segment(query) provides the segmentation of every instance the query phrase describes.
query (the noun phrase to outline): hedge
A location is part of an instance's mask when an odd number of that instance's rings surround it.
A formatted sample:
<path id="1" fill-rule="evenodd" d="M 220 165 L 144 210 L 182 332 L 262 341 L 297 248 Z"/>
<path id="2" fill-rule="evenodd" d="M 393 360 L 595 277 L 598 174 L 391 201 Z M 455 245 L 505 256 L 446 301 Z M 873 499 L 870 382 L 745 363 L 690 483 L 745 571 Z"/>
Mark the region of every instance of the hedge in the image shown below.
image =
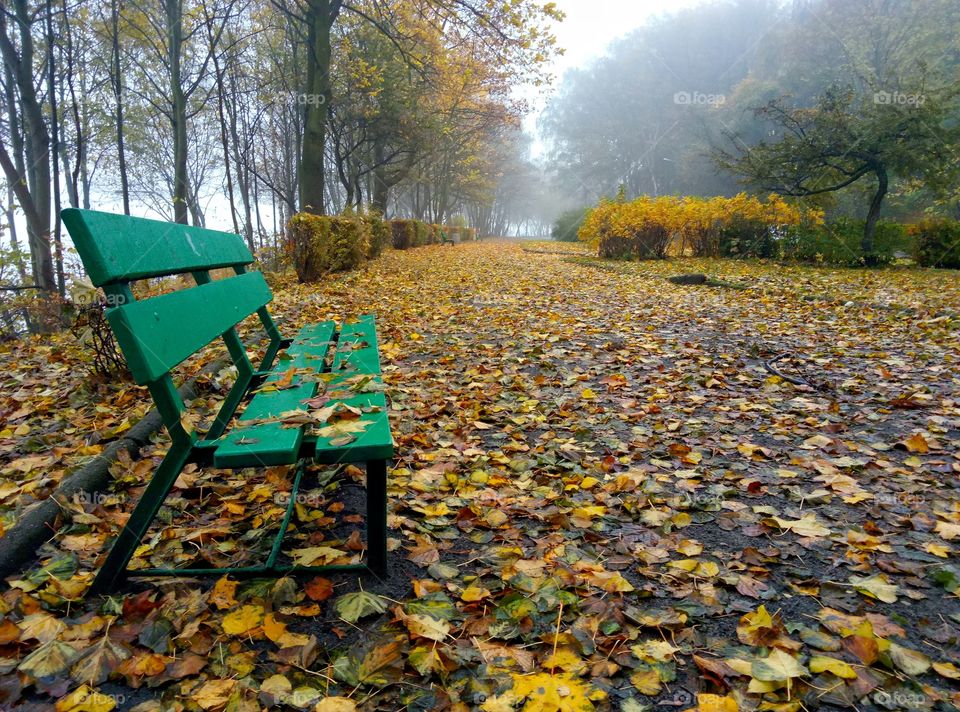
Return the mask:
<path id="1" fill-rule="evenodd" d="M 778 252 L 774 256 L 787 260 L 842 266 L 857 267 L 869 263 L 877 265 L 893 263 L 896 251 L 907 251 L 910 241 L 906 226 L 893 222 L 878 222 L 875 231 L 873 253 L 867 258 L 862 249 L 864 221 L 841 217 L 824 225 L 808 226 L 793 226 L 786 229 L 777 244 Z"/>
<path id="2" fill-rule="evenodd" d="M 442 239 L 441 235 L 445 234 L 448 239 L 456 242 L 475 241 L 477 237 L 477 232 L 475 228 L 452 226 L 443 226 L 436 224 L 429 224 L 418 220 L 408 219 L 396 219 L 390 221 L 390 226 L 393 247 L 401 250 L 428 245 L 439 244 Z"/>
<path id="3" fill-rule="evenodd" d="M 416 225 L 417 221 L 406 219 L 395 219 L 390 221 L 390 225 L 392 237 L 393 248 L 403 250 L 415 246 L 417 231 Z"/>
<path id="4" fill-rule="evenodd" d="M 371 226 L 364 218 L 356 216 L 321 216 L 305 213 L 299 213 L 291 218 L 288 224 L 294 267 L 301 282 L 315 282 L 326 272 L 350 270 L 358 266 L 367 258 L 370 250 Z"/>
<path id="5" fill-rule="evenodd" d="M 770 256 L 774 251 L 774 231 L 790 225 L 816 224 L 822 221 L 821 211 L 803 209 L 787 203 L 782 197 L 772 193 L 765 201 L 742 193 L 731 198 L 719 197 L 710 198 L 665 196 L 656 198 L 644 196 L 628 202 L 621 200 L 604 200 L 587 212 L 578 231 L 579 239 L 596 245 L 600 256 L 636 259 L 664 258 L 674 248 L 673 252 L 703 257 L 724 255 L 749 256 Z"/>
<path id="6" fill-rule="evenodd" d="M 391 241 L 391 228 L 387 221 L 384 220 L 381 215 L 375 212 L 371 212 L 362 216 L 362 219 L 366 221 L 370 229 L 370 240 L 368 254 L 369 259 L 377 258 Z"/>
<path id="7" fill-rule="evenodd" d="M 915 239 L 914 256 L 917 264 L 924 266 L 956 269 L 960 269 L 960 221 L 943 218 L 924 220 L 908 228 L 908 233 Z"/>

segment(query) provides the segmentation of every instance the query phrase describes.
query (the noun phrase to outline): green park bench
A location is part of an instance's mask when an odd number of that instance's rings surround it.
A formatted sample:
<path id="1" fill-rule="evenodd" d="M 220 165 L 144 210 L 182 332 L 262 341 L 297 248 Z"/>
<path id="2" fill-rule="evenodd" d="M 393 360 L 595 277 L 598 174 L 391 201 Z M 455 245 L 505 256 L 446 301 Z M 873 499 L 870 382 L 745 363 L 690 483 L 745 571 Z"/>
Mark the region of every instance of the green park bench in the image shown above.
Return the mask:
<path id="1" fill-rule="evenodd" d="M 106 316 L 135 381 L 147 386 L 171 439 L 171 445 L 101 567 L 90 590 L 94 594 L 110 592 L 127 576 L 189 576 L 229 574 L 246 577 L 365 569 L 380 576 L 386 573 L 386 463 L 394 454 L 381 378 L 374 318 L 368 315 L 339 327 L 332 320 L 304 326 L 293 339 L 282 337 L 266 306 L 273 296 L 261 272 L 246 270 L 255 260 L 239 235 L 178 224 L 89 210 L 65 209 L 61 214 L 93 285 L 103 288 L 108 300 Z M 244 468 L 296 464 L 285 514 L 265 564 L 229 568 L 127 569 L 130 560 L 186 464 L 219 468 Z M 281 544 L 291 518 L 306 465 L 313 461 L 322 464 L 367 463 L 367 548 L 365 564 L 299 566 L 282 562 Z M 202 437 L 183 423 L 184 406 L 171 377 L 171 369 L 221 337 L 238 375 L 208 431 Z M 339 413 L 357 420 L 350 434 L 329 426 L 311 433 L 296 412 L 310 410 L 304 400 L 327 398 L 323 413 Z M 196 286 L 137 301 L 129 284 L 138 280 L 189 273 Z M 234 326 L 256 312 L 269 342 L 259 367 L 254 367 Z M 232 276 L 213 280 L 210 270 L 231 269 Z"/>

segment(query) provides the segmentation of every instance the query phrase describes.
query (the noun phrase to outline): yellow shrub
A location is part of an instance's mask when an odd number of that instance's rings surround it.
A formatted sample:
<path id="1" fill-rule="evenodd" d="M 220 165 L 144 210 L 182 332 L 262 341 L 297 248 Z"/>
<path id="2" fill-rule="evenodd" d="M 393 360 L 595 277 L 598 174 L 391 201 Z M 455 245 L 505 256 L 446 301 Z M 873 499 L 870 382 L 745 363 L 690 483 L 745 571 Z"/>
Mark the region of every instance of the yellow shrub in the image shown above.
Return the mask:
<path id="1" fill-rule="evenodd" d="M 709 198 L 668 196 L 656 198 L 642 196 L 630 202 L 602 201 L 588 213 L 578 234 L 579 239 L 597 246 L 600 256 L 627 258 L 649 258 L 664 257 L 669 250 L 676 254 L 713 255 L 722 253 L 721 238 L 740 231 L 751 234 L 802 223 L 822 224 L 822 211 L 805 209 L 789 204 L 779 195 L 771 194 L 765 202 L 742 193 L 731 198 L 717 197 Z"/>

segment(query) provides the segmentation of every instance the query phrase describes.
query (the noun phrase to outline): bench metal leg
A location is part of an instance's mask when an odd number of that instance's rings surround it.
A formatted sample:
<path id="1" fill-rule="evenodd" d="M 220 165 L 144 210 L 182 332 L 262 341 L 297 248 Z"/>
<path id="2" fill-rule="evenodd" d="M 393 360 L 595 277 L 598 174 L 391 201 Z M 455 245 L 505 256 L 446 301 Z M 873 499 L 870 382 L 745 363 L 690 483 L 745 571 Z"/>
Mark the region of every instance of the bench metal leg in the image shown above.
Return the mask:
<path id="1" fill-rule="evenodd" d="M 141 540 L 146 533 L 169 492 L 186 463 L 191 451 L 190 447 L 173 445 L 167 453 L 153 477 L 149 482 L 128 521 L 114 543 L 103 565 L 97 574 L 89 591 L 91 595 L 105 594 L 113 591 L 126 575 L 126 567 Z"/>
<path id="2" fill-rule="evenodd" d="M 367 462 L 367 547 L 368 567 L 375 575 L 383 577 L 387 575 L 387 531 L 386 527 L 387 511 L 387 464 L 385 460 L 375 460 Z"/>

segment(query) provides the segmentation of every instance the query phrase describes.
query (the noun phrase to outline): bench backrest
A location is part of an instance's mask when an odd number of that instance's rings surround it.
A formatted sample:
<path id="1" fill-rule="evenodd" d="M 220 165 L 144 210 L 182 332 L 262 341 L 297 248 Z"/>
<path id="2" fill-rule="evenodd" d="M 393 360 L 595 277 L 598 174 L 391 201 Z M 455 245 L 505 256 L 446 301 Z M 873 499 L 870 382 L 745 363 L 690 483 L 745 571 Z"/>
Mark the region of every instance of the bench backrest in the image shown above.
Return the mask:
<path id="1" fill-rule="evenodd" d="M 107 318 L 136 382 L 150 387 L 169 427 L 175 424 L 183 405 L 173 394 L 169 371 L 222 335 L 239 372 L 238 386 L 249 381 L 254 370 L 233 327 L 256 311 L 272 343 L 268 351 L 275 354 L 281 338 L 265 306 L 273 297 L 262 273 L 245 271 L 255 259 L 239 235 L 174 223 L 95 211 L 70 208 L 60 213 L 93 284 L 104 289 L 108 297 Z M 186 273 L 192 276 L 197 286 L 137 301 L 128 284 L 138 280 Z M 212 282 L 209 270 L 231 268 L 236 275 Z"/>
<path id="2" fill-rule="evenodd" d="M 156 380 L 269 302 L 273 296 L 260 272 L 244 273 L 244 268 L 254 260 L 241 236 L 173 223 L 88 210 L 65 209 L 62 217 L 93 284 L 107 289 L 111 297 L 107 317 L 137 383 L 146 384 Z M 197 278 L 198 286 L 135 302 L 127 286 L 133 280 L 188 273 Z M 227 279 L 211 282 L 207 273 L 217 268 L 233 268 L 238 274 Z"/>

